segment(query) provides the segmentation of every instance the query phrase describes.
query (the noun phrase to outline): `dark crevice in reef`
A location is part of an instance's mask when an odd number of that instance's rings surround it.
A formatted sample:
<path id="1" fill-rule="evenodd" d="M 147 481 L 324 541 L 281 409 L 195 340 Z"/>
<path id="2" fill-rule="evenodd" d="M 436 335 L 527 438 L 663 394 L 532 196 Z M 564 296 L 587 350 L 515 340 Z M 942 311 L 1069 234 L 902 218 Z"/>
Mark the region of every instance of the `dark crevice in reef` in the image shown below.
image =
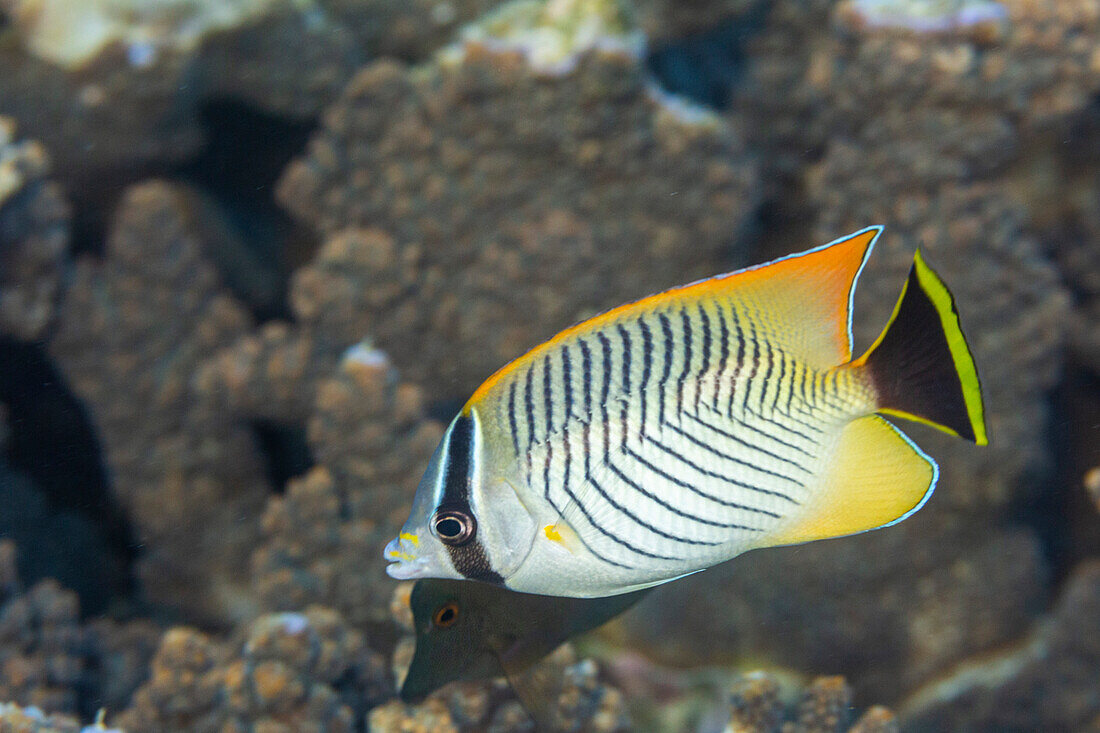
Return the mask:
<path id="1" fill-rule="evenodd" d="M 300 426 L 289 426 L 268 421 L 256 420 L 251 425 L 265 463 L 266 475 L 274 491 L 279 494 L 284 493 L 288 481 L 307 472 L 314 464 L 307 442 L 305 429 Z"/>
<path id="2" fill-rule="evenodd" d="M 664 90 L 717 110 L 726 109 L 730 103 L 732 93 L 748 62 L 745 48 L 747 40 L 763 27 L 768 4 L 762 2 L 756 10 L 705 32 L 689 36 L 651 49 L 646 60 L 647 68 Z"/>
<path id="3" fill-rule="evenodd" d="M 1100 555 L 1100 522 L 1079 520 L 1083 517 L 1096 517 L 1099 509 L 1091 500 L 1083 485 L 1084 474 L 1091 468 L 1100 464 L 1100 377 L 1070 360 L 1066 364 L 1064 377 L 1052 397 L 1053 408 L 1049 436 L 1053 470 L 1049 479 L 1040 483 L 1013 507 L 1013 513 L 1022 522 L 1032 527 L 1039 535 L 1052 570 L 1052 581 L 1059 587 L 1078 564 L 1087 558 Z"/>
<path id="4" fill-rule="evenodd" d="M 90 421 L 79 401 L 69 390 L 40 346 L 0 337 L 0 403 L 7 405 L 10 430 L 5 454 L 0 454 L 0 536 L 15 539 L 19 552 L 19 571 L 26 586 L 50 576 L 78 593 L 84 615 L 102 614 L 119 596 L 128 596 L 134 588 L 132 569 L 137 550 L 122 509 L 112 501 L 100 447 Z"/>
<path id="5" fill-rule="evenodd" d="M 291 120 L 268 114 L 232 100 L 211 100 L 202 107 L 201 116 L 207 142 L 199 154 L 173 173 L 212 198 L 232 233 L 231 241 L 239 243 L 238 252 L 225 252 L 223 247 L 212 248 L 208 255 L 215 258 L 228 286 L 250 307 L 259 320 L 286 318 L 289 314 L 286 299 L 287 280 L 294 269 L 312 257 L 317 242 L 304 228 L 295 224 L 276 202 L 274 192 L 276 182 L 290 160 L 303 151 L 316 122 Z"/>

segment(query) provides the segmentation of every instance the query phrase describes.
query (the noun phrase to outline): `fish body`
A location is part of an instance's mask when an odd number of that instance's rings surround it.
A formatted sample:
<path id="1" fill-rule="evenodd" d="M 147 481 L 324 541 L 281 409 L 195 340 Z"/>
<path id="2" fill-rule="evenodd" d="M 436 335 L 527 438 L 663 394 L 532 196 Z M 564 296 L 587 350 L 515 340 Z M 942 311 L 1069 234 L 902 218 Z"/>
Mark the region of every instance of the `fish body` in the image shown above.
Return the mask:
<path id="1" fill-rule="evenodd" d="M 475 392 L 449 427 L 418 488 L 411 517 L 386 552 L 391 576 L 468 578 L 504 585 L 516 591 L 575 597 L 600 597 L 641 589 L 710 567 L 751 549 L 846 535 L 892 524 L 915 512 L 929 498 L 938 477 L 937 464 L 880 414 L 917 420 L 980 443 L 987 442 L 978 377 L 949 291 L 918 253 L 890 322 L 867 354 L 851 359 L 851 302 L 855 284 L 881 228 L 873 227 L 809 252 L 683 286 L 615 309 L 566 330 L 498 371 Z"/>
<path id="2" fill-rule="evenodd" d="M 598 627 L 639 601 L 646 591 L 595 599 L 561 598 L 520 593 L 487 584 L 452 580 L 426 579 L 416 582 L 410 599 L 416 634 L 416 650 L 401 689 L 401 697 L 408 702 L 418 700 L 451 681 L 507 676 L 521 695 L 528 690 L 523 673 L 572 637 Z"/>

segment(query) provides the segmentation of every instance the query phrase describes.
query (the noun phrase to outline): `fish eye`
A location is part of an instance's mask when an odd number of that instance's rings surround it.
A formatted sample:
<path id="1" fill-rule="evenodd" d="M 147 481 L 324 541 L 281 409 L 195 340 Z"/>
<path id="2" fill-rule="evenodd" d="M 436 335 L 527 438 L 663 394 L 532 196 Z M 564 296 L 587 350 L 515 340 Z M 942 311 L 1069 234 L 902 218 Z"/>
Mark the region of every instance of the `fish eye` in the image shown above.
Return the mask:
<path id="1" fill-rule="evenodd" d="M 458 604 L 450 602 L 437 609 L 433 617 L 433 622 L 436 627 L 447 628 L 453 625 L 458 620 L 459 614 Z"/>
<path id="2" fill-rule="evenodd" d="M 450 545 L 461 545 L 471 540 L 476 532 L 476 522 L 472 516 L 467 513 L 458 511 L 440 511 L 435 514 L 431 524 L 433 532 L 443 543 Z"/>

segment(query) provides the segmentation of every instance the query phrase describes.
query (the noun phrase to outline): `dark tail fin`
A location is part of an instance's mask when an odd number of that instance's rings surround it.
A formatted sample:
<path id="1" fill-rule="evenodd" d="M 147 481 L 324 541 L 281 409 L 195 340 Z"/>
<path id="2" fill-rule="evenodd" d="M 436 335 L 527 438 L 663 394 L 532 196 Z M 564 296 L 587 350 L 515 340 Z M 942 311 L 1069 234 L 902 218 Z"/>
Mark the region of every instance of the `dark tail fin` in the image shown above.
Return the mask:
<path id="1" fill-rule="evenodd" d="M 980 384 L 971 353 L 961 329 L 953 296 L 939 277 L 926 263 L 918 250 L 903 290 L 889 322 L 878 339 L 865 354 L 852 364 L 865 366 L 877 391 L 880 412 L 924 423 L 982 445 L 988 443 Z"/>

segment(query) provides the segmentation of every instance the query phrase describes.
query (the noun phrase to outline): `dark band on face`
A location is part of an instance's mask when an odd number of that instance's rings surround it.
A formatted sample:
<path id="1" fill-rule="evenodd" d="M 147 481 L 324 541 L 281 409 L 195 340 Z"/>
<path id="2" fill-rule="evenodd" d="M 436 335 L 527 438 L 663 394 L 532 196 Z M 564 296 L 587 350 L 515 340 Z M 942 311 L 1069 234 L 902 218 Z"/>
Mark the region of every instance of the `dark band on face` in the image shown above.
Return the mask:
<path id="1" fill-rule="evenodd" d="M 448 437 L 447 460 L 444 470 L 442 499 L 436 511 L 455 511 L 473 516 L 469 503 L 469 497 L 473 479 L 472 474 L 474 442 L 473 438 L 474 422 L 471 417 L 460 415 L 454 422 Z M 488 555 L 476 534 L 470 541 L 460 545 L 445 545 L 455 569 L 465 578 L 501 585 L 504 579 L 491 568 Z"/>

